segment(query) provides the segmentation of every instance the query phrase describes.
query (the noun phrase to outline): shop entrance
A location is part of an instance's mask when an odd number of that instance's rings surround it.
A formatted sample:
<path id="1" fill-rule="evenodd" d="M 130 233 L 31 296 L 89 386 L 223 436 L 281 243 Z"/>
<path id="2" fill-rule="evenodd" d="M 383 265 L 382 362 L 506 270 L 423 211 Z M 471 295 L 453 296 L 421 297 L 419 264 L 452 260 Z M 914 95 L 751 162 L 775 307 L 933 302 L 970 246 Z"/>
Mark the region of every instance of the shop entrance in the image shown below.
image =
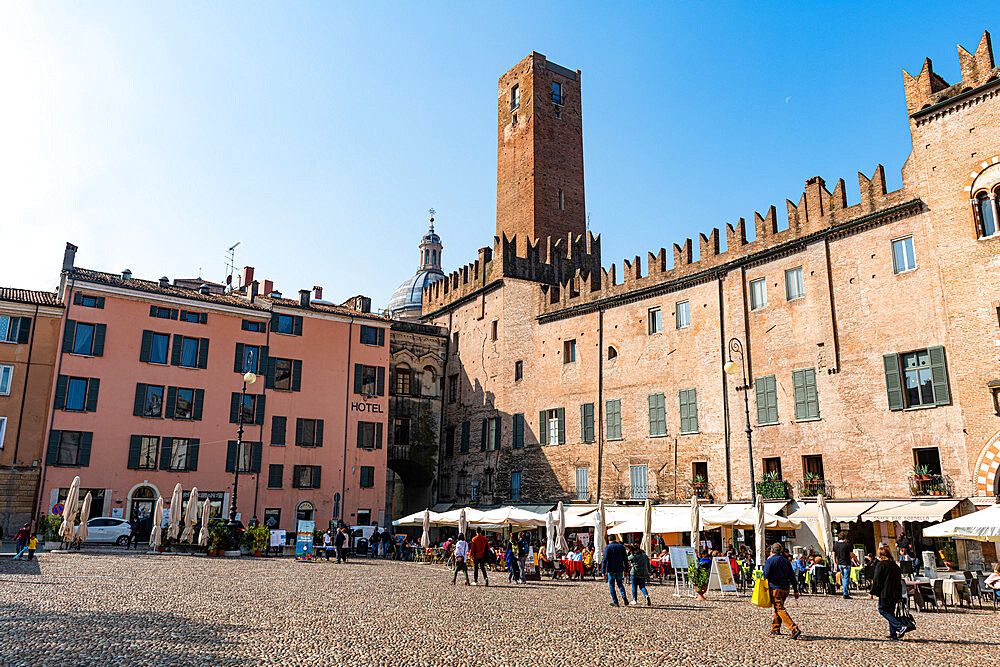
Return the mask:
<path id="1" fill-rule="evenodd" d="M 155 492 L 151 487 L 143 486 L 135 489 L 132 494 L 130 507 L 129 518 L 142 518 L 151 517 L 156 497 Z"/>

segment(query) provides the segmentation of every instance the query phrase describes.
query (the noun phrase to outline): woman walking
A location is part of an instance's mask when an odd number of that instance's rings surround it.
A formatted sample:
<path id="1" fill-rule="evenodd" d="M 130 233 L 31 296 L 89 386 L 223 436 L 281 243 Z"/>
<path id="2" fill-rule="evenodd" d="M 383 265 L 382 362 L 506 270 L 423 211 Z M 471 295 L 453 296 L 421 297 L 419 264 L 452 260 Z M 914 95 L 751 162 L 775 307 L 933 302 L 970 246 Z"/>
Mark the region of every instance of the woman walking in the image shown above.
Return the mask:
<path id="1" fill-rule="evenodd" d="M 871 599 L 878 598 L 878 611 L 887 621 L 889 625 L 889 634 L 887 638 L 893 640 L 901 639 L 910 629 L 895 616 L 896 605 L 902 599 L 902 578 L 900 568 L 893 559 L 889 546 L 880 546 L 878 550 L 879 559 L 875 567 L 870 594 Z"/>
<path id="2" fill-rule="evenodd" d="M 464 573 L 466 586 L 470 585 L 469 575 L 468 574 L 466 561 L 468 556 L 469 545 L 466 541 L 464 534 L 459 534 L 454 549 L 454 560 L 453 585 L 456 584 L 458 572 L 461 571 Z"/>
<path id="3" fill-rule="evenodd" d="M 632 544 L 629 548 L 630 552 L 628 559 L 631 566 L 630 574 L 632 590 L 633 604 L 638 604 L 638 592 L 640 589 L 645 597 L 647 606 L 651 606 L 651 600 L 646 588 L 646 583 L 650 575 L 651 565 L 649 557 L 643 552 L 639 546 Z"/>

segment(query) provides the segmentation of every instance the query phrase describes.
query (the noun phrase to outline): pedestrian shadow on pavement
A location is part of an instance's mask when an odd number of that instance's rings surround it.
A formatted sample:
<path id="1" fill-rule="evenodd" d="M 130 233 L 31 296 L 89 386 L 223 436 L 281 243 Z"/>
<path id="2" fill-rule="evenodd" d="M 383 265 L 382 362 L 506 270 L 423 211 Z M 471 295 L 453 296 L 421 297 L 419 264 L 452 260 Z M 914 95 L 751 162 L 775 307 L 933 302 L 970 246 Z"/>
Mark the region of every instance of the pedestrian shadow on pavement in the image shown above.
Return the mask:
<path id="1" fill-rule="evenodd" d="M 34 663 L 61 662 L 68 656 L 53 651 L 64 651 L 67 643 L 72 646 L 72 663 L 81 665 L 116 664 L 219 664 L 232 661 L 234 650 L 241 642 L 227 639 L 234 636 L 248 639 L 257 633 L 250 627 L 200 619 L 166 612 L 151 611 L 90 612 L 67 609 L 54 613 L 39 606 L 14 603 L 5 605 L 0 620 L 0 636 L 17 638 L 16 642 L 0 643 L 0 664 L 15 656 L 31 656 Z M 63 639 L 54 643 L 56 636 Z"/>
<path id="2" fill-rule="evenodd" d="M 36 558 L 29 561 L 23 560 L 15 560 L 11 557 L 0 559 L 0 576 L 13 575 L 36 575 L 40 574 L 39 558 Z"/>
<path id="3" fill-rule="evenodd" d="M 998 647 L 1000 643 L 992 642 L 975 641 L 964 639 L 959 640 L 922 638 L 908 634 L 902 641 L 894 641 L 879 637 L 835 636 L 810 634 L 804 630 L 798 641 L 803 642 L 837 640 L 855 642 L 868 642 L 880 644 L 891 644 L 895 646 L 904 646 L 908 644 L 925 644 L 932 645 L 937 644 L 944 645 Z"/>

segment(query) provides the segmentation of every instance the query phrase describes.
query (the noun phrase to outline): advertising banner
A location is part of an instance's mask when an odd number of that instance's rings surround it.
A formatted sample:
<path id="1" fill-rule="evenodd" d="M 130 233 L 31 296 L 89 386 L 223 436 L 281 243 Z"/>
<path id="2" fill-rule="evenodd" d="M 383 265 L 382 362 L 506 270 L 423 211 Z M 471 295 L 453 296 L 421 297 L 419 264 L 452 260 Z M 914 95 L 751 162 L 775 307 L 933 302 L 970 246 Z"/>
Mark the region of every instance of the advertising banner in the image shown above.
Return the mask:
<path id="1" fill-rule="evenodd" d="M 297 526 L 296 553 L 296 560 L 303 561 L 308 561 L 312 559 L 314 529 L 315 525 L 314 521 L 299 520 Z"/>

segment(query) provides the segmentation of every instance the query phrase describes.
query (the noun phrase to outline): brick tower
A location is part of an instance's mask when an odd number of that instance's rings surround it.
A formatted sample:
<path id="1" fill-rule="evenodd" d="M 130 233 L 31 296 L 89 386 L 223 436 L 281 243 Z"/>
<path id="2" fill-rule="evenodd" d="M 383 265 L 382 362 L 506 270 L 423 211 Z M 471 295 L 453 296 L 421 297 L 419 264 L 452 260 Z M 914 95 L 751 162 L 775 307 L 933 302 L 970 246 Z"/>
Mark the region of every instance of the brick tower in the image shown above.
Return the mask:
<path id="1" fill-rule="evenodd" d="M 580 71 L 573 71 L 550 62 L 543 55 L 533 52 L 499 78 L 498 102 L 497 235 L 518 236 L 518 249 L 525 249 L 525 239 L 566 238 L 568 234 L 582 235 L 586 234 Z"/>

